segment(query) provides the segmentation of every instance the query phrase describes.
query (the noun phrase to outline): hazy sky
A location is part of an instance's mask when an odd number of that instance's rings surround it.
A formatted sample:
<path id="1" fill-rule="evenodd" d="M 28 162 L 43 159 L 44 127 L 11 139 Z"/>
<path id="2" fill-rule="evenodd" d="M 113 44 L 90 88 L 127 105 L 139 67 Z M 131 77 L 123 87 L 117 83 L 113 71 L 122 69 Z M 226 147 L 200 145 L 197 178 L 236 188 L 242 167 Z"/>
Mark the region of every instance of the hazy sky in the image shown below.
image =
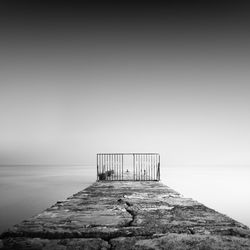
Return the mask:
<path id="1" fill-rule="evenodd" d="M 162 164 L 250 164 L 250 30 L 249 3 L 226 1 L 220 2 L 206 1 L 185 3 L 180 1 L 173 3 L 157 4 L 152 2 L 102 3 L 89 4 L 76 2 L 51 4 L 39 1 L 16 3 L 10 1 L 8 4 L 1 2 L 0 27 L 0 164 L 18 164 L 35 163 L 94 164 L 96 152 L 159 152 L 162 156 Z"/>

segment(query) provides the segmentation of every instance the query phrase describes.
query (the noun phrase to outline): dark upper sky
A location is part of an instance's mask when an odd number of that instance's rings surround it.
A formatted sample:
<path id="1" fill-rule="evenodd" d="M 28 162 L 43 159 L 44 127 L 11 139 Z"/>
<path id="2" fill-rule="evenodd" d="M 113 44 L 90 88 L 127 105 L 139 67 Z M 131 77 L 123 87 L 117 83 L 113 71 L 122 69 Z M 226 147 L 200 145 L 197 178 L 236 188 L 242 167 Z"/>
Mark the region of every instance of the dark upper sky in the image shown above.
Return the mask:
<path id="1" fill-rule="evenodd" d="M 89 163 L 93 162 L 95 153 L 102 151 L 158 151 L 171 163 L 250 163 L 249 151 L 250 147 L 249 119 L 249 61 L 250 55 L 249 4 L 245 1 L 169 1 L 163 4 L 152 1 L 116 1 L 112 2 L 82 1 L 59 2 L 41 1 L 8 1 L 0 3 L 0 102 L 1 122 L 0 163 Z"/>

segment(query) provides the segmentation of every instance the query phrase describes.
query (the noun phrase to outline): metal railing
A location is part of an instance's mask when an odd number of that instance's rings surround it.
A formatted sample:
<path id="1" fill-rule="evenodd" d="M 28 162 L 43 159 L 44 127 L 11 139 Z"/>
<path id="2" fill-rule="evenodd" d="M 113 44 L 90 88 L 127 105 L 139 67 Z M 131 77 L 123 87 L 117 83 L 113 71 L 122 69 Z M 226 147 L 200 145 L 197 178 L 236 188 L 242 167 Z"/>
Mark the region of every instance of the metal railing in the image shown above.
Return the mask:
<path id="1" fill-rule="evenodd" d="M 160 181 L 160 155 L 157 153 L 98 153 L 97 156 L 97 181 L 122 181 L 126 180 L 139 181 Z M 125 158 L 130 158 L 130 164 L 126 166 L 124 162 Z"/>

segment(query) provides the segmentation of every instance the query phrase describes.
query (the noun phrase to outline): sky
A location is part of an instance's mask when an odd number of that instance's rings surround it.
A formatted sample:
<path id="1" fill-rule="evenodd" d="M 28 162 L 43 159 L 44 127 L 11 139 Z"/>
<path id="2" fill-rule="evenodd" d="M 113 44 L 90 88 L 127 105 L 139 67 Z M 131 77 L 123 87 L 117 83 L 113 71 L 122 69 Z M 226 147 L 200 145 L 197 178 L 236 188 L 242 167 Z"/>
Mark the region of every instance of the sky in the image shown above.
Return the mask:
<path id="1" fill-rule="evenodd" d="M 26 1 L 19 3 L 12 1 L 3 1 L 0 5 L 0 136 L 0 165 L 11 164 L 95 164 L 96 153 L 105 152 L 159 152 L 163 165 L 229 164 L 235 165 L 250 164 L 250 117 L 249 113 L 250 101 L 250 56 L 249 3 L 241 1 L 170 1 L 163 4 L 150 1 L 83 2 L 77 1 L 68 2 Z"/>

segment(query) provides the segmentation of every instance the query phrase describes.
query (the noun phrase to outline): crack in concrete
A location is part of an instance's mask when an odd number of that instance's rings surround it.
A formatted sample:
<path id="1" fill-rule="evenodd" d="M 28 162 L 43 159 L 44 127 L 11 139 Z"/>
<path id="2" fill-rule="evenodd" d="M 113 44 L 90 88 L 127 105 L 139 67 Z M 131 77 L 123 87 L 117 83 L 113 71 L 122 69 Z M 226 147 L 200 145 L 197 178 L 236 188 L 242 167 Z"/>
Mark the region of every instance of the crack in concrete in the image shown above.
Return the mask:
<path id="1" fill-rule="evenodd" d="M 128 227 L 132 226 L 133 222 L 135 221 L 136 215 L 137 215 L 135 211 L 129 207 L 125 208 L 128 213 L 132 216 L 132 220 L 131 221 L 127 223 L 126 227 Z"/>
<path id="2" fill-rule="evenodd" d="M 120 203 L 123 203 L 124 205 L 125 210 L 132 216 L 132 220 L 128 222 L 125 226 L 125 227 L 129 227 L 132 226 L 132 225 L 135 220 L 137 214 L 133 208 L 133 204 L 128 201 L 126 201 L 122 199 L 120 199 L 116 200 Z"/>

